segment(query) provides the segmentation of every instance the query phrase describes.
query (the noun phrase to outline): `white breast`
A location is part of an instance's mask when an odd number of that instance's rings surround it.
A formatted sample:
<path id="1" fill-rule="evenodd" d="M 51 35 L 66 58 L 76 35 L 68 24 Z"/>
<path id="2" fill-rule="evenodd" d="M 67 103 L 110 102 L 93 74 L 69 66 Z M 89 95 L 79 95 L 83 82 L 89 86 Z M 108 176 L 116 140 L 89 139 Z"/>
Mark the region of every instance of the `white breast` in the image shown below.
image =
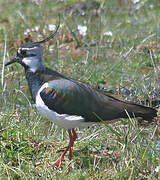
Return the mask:
<path id="1" fill-rule="evenodd" d="M 40 93 L 43 89 L 48 87 L 48 83 L 45 83 L 40 89 L 37 94 L 36 99 L 36 106 L 37 108 L 43 116 L 57 125 L 64 128 L 70 129 L 78 127 L 86 127 L 91 125 L 92 124 L 94 123 L 90 122 L 92 123 L 85 122 L 84 118 L 82 116 L 72 115 L 63 114 L 59 114 L 54 111 L 50 110 L 44 103 L 42 100 L 41 96 L 40 98 Z"/>

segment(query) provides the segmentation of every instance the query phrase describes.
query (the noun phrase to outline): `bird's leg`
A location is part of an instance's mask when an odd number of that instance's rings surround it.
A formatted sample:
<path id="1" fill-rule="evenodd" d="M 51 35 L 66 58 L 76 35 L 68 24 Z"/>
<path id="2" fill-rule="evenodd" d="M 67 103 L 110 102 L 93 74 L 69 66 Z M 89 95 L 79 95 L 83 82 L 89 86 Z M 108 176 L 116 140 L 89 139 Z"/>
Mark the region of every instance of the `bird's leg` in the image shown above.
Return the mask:
<path id="1" fill-rule="evenodd" d="M 72 130 L 72 136 L 73 138 L 72 145 L 69 150 L 69 157 L 68 155 L 69 160 L 72 160 L 72 148 L 74 144 L 74 142 L 77 138 L 77 135 L 75 130 L 73 128 Z"/>
<path id="2" fill-rule="evenodd" d="M 58 168 L 59 167 L 60 168 L 62 164 L 62 161 L 64 157 L 68 150 L 70 150 L 74 143 L 74 137 L 75 139 L 74 134 L 74 132 L 72 136 L 71 130 L 68 130 L 70 141 L 69 140 L 69 145 L 68 146 L 57 161 L 49 163 L 51 166 L 55 166 L 59 164 Z M 72 131 L 73 133 L 73 130 Z"/>

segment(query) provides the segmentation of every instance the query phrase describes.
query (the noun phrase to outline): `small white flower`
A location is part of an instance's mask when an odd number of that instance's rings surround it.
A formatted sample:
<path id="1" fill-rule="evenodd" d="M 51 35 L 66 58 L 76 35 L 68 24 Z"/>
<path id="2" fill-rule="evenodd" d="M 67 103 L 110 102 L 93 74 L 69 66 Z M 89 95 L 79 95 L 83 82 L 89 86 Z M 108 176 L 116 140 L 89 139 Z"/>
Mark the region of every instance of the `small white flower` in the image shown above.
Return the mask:
<path id="1" fill-rule="evenodd" d="M 77 29 L 78 29 L 80 35 L 84 36 L 83 37 L 87 35 L 87 26 L 78 25 Z"/>
<path id="2" fill-rule="evenodd" d="M 34 30 L 37 31 L 39 31 L 39 26 L 35 26 Z"/>
<path id="3" fill-rule="evenodd" d="M 157 172 L 158 173 L 160 169 L 160 166 L 158 166 L 155 168 L 155 172 Z"/>
<path id="4" fill-rule="evenodd" d="M 53 51 L 55 47 L 54 45 L 50 45 L 49 47 L 49 51 L 52 52 L 53 52 Z"/>
<path id="5" fill-rule="evenodd" d="M 26 29 L 24 33 L 24 35 L 28 35 L 31 31 L 30 29 Z"/>
<path id="6" fill-rule="evenodd" d="M 56 29 L 56 25 L 54 24 L 48 24 L 48 27 L 49 31 L 54 31 Z"/>
<path id="7" fill-rule="evenodd" d="M 104 36 L 112 36 L 113 35 L 111 31 L 107 31 L 109 32 L 104 32 Z"/>
<path id="8" fill-rule="evenodd" d="M 42 0 L 31 0 L 31 2 L 37 4 L 35 5 L 39 5 L 40 4 Z"/>
<path id="9" fill-rule="evenodd" d="M 135 4 L 140 2 L 142 0 L 133 0 L 131 1 Z"/>
<path id="10" fill-rule="evenodd" d="M 44 37 L 40 34 L 38 34 L 38 38 L 42 38 Z"/>
<path id="11" fill-rule="evenodd" d="M 149 6 L 152 10 L 154 8 L 153 4 L 150 4 L 150 6 Z"/>

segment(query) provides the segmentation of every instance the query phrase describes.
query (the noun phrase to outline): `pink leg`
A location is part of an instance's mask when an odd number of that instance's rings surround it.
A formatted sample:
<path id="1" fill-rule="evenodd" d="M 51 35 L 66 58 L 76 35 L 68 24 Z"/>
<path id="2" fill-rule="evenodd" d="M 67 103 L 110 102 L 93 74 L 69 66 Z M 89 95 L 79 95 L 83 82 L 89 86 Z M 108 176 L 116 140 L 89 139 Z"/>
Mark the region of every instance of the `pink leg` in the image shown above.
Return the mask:
<path id="1" fill-rule="evenodd" d="M 77 135 L 74 129 L 72 129 L 72 133 L 73 137 L 72 135 L 73 139 L 73 143 L 69 150 L 69 157 L 68 155 L 69 160 L 72 160 L 72 148 L 74 144 L 74 142 L 77 138 Z"/>
<path id="2" fill-rule="evenodd" d="M 70 141 L 69 140 L 69 145 L 68 146 L 57 161 L 53 162 L 50 163 L 51 166 L 55 166 L 59 164 L 59 169 L 61 167 L 62 163 L 62 161 L 64 157 L 68 150 L 69 150 L 69 160 L 73 159 L 72 158 L 72 152 L 71 148 L 73 147 L 74 143 L 75 139 L 76 141 L 77 135 L 74 129 L 73 128 L 71 133 L 71 130 L 68 130 Z"/>

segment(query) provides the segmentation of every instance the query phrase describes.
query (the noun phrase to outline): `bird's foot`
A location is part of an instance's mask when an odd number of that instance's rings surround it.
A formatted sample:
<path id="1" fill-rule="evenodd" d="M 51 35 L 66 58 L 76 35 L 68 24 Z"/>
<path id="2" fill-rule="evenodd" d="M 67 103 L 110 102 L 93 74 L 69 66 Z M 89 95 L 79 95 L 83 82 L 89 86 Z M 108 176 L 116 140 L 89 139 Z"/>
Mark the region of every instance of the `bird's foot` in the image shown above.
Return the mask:
<path id="1" fill-rule="evenodd" d="M 62 164 L 62 158 L 60 157 L 59 159 L 53 162 L 50 162 L 49 165 L 53 167 L 59 165 L 58 168 L 61 168 Z"/>
<path id="2" fill-rule="evenodd" d="M 70 141 L 69 144 L 58 160 L 54 162 L 50 162 L 49 165 L 53 167 L 59 165 L 58 167 L 61 168 L 62 164 L 62 161 L 66 153 L 69 151 L 69 157 L 68 155 L 69 160 L 72 160 L 72 148 L 74 144 L 75 139 L 76 141 L 77 135 L 74 129 L 72 129 L 72 134 L 70 129 L 68 132 L 69 132 Z"/>

